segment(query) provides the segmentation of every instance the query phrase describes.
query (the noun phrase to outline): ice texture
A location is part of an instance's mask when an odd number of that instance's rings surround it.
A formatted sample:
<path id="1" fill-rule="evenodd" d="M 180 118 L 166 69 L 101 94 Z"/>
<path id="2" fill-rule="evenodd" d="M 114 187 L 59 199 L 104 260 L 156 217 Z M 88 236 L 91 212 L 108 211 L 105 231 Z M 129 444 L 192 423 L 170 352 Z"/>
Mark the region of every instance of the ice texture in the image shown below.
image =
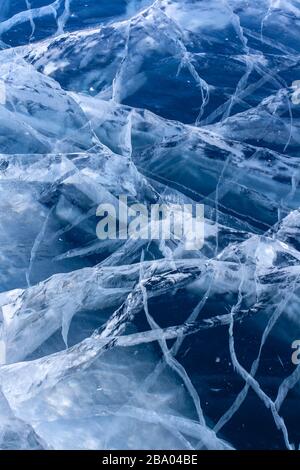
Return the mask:
<path id="1" fill-rule="evenodd" d="M 300 103 L 297 80 L 300 85 L 300 5 L 298 0 L 26 0 L 1 0 L 0 16 L 0 449 L 300 449 L 300 365 L 292 363 L 292 343 L 300 338 Z M 98 240 L 96 209 L 100 203 L 109 203 L 117 208 L 119 195 L 126 195 L 128 203 L 205 204 L 205 243 L 201 250 L 188 251 L 175 237 L 168 240 Z"/>

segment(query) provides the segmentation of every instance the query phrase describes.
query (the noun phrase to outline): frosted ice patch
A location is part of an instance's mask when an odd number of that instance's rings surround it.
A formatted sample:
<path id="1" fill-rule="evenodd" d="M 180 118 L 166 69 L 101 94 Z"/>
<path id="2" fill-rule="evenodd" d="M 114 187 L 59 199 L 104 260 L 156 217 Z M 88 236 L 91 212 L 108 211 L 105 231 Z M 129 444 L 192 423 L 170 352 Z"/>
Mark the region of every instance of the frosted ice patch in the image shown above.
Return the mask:
<path id="1" fill-rule="evenodd" d="M 50 62 L 44 67 L 43 72 L 46 75 L 50 75 L 60 69 L 62 69 L 68 65 L 69 65 L 69 62 L 67 61 L 61 61 L 56 63 L 54 62 Z"/>

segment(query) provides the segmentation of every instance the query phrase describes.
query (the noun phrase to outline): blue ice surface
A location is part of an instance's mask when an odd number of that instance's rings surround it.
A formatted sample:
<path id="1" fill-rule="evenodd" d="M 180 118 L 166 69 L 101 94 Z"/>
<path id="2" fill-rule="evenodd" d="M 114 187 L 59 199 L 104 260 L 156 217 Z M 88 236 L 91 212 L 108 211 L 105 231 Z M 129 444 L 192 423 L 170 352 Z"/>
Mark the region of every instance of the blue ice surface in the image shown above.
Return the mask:
<path id="1" fill-rule="evenodd" d="M 0 319 L 0 449 L 231 449 L 298 449 L 300 441 L 299 364 L 292 362 L 293 342 L 300 339 L 300 251 L 299 133 L 300 103 L 300 10 L 298 1 L 190 0 L 2 0 L 0 8 L 0 225 Z M 179 241 L 101 240 L 96 237 L 96 207 L 102 202 L 114 202 L 125 193 L 129 203 L 205 204 L 205 243 L 201 250 L 187 251 Z"/>

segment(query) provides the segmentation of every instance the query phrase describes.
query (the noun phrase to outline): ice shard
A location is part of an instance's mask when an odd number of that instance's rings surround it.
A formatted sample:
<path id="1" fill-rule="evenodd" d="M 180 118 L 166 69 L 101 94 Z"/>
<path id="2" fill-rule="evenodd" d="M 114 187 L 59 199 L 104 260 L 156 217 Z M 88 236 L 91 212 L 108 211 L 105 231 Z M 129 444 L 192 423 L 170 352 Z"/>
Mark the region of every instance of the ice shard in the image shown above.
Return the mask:
<path id="1" fill-rule="evenodd" d="M 1 0 L 0 13 L 0 450 L 86 449 L 182 449 L 187 450 L 300 449 L 300 356 L 296 349 L 300 339 L 300 39 L 299 32 L 300 8 L 298 0 L 113 0 Z M 197 220 L 197 206 L 203 207 L 204 246 L 194 246 L 190 231 L 178 234 L 178 224 Z M 153 206 L 168 224 L 169 232 L 153 232 Z"/>

